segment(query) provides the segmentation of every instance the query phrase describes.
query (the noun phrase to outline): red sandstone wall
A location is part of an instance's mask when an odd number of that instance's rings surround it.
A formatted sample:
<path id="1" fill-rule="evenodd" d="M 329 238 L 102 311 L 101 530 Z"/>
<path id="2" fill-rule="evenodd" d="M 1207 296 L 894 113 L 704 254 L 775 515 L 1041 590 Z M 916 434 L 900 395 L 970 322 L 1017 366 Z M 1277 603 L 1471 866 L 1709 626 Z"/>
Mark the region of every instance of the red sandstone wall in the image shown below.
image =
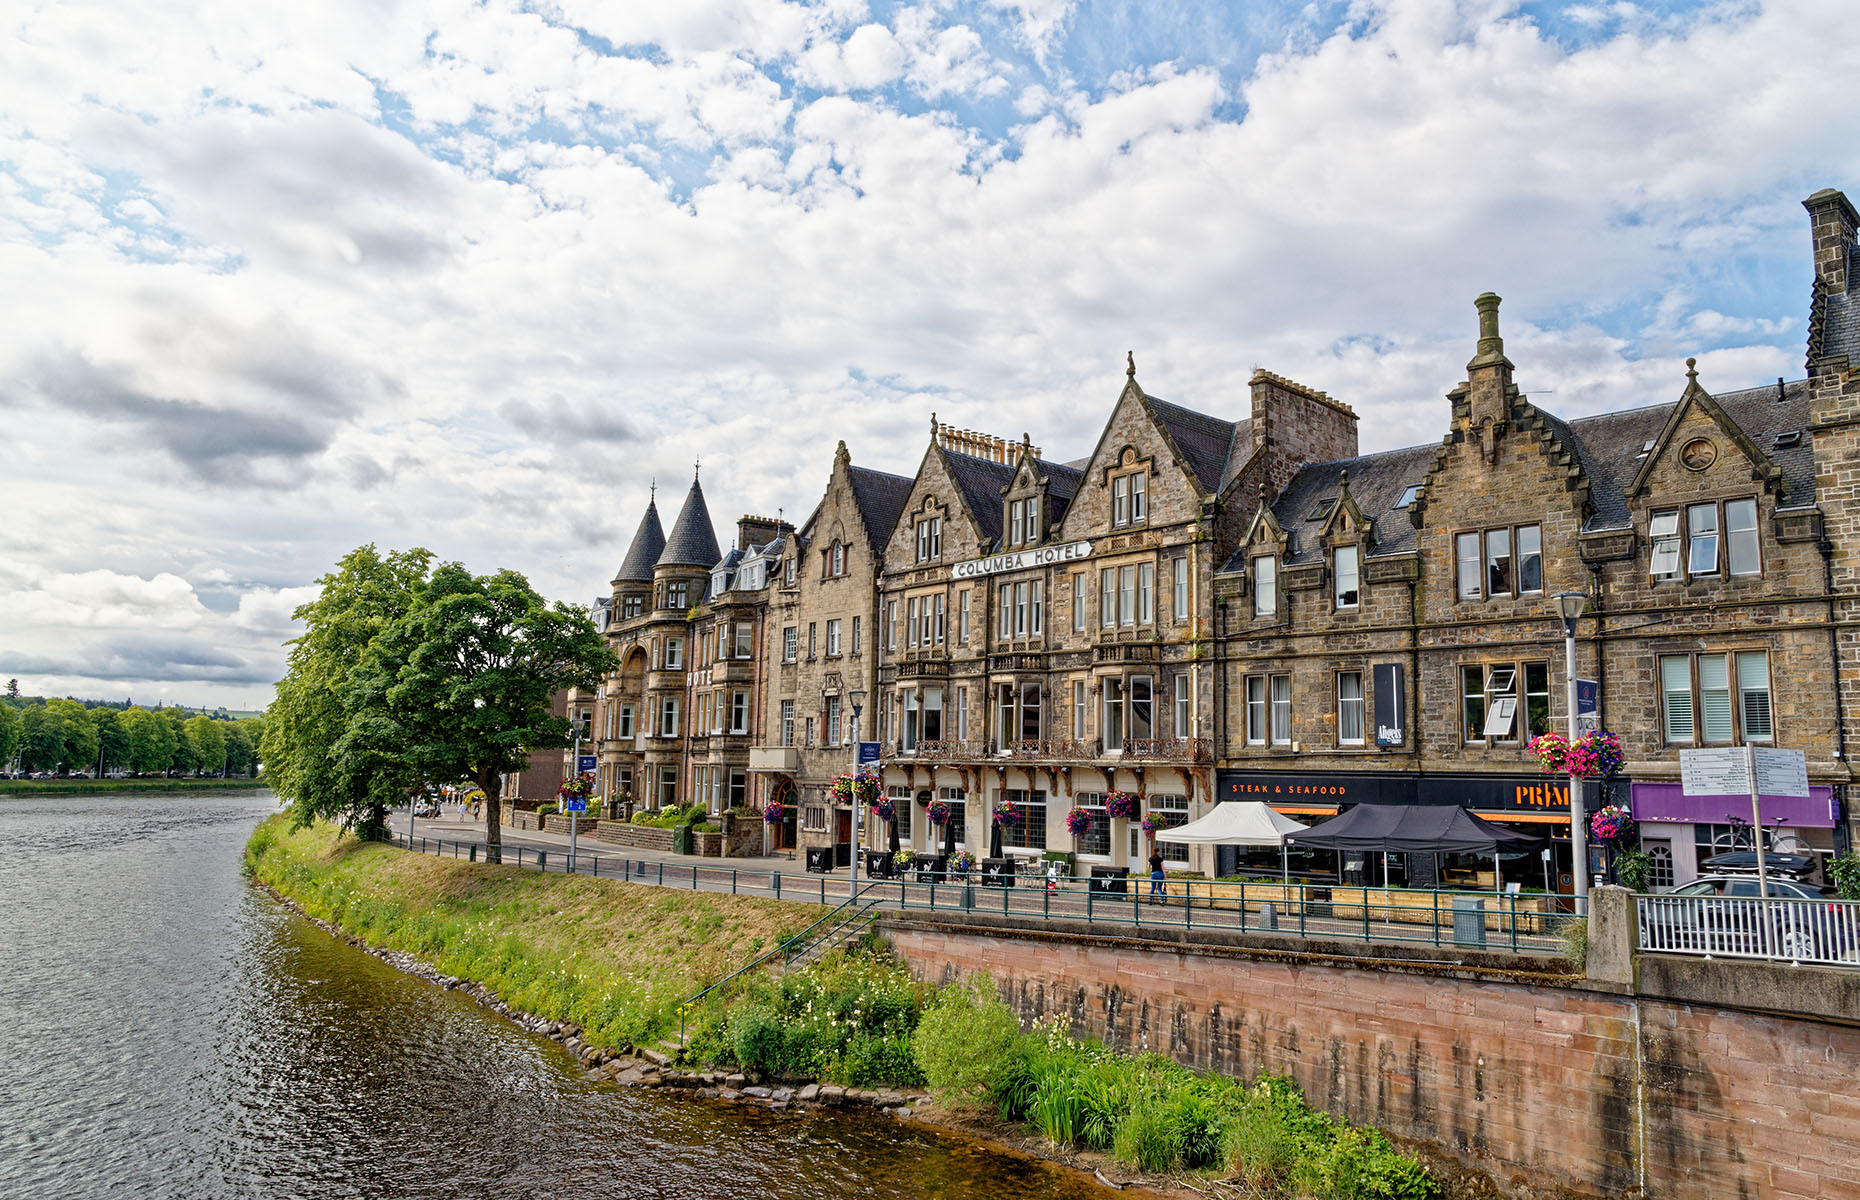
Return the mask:
<path id="1" fill-rule="evenodd" d="M 1273 1071 L 1293 1077 L 1313 1103 L 1343 1117 L 1438 1145 L 1522 1196 L 1554 1194 L 1559 1187 L 1602 1197 L 1860 1197 L 1860 1094 L 1852 1074 L 1860 1055 L 1860 1029 L 1547 987 L 1344 967 L 1299 965 L 1109 941 L 1039 940 L 897 926 L 889 930 L 900 957 L 927 978 L 944 979 L 987 971 L 1027 1022 L 1058 1016 L 1121 1050 L 1159 1050 L 1187 1063 L 1242 1077 Z"/>

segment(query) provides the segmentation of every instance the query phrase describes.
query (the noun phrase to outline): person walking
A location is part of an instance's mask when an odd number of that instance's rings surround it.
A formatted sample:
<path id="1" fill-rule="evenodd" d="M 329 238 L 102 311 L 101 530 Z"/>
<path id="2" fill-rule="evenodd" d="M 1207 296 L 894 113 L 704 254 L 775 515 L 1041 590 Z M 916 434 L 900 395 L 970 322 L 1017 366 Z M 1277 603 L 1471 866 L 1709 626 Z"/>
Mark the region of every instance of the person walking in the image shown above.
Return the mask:
<path id="1" fill-rule="evenodd" d="M 1148 862 L 1150 869 L 1151 886 L 1149 899 L 1151 903 L 1166 903 L 1165 892 L 1165 876 L 1163 866 L 1164 861 L 1158 848 L 1153 843 Z"/>

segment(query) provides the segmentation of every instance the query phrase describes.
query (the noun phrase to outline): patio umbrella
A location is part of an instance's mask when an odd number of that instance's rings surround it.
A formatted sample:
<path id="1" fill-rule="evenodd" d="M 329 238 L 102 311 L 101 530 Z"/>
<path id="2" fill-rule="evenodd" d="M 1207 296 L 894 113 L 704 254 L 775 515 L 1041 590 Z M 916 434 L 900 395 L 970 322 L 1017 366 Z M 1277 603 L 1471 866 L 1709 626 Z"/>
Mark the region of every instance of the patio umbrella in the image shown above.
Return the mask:
<path id="1" fill-rule="evenodd" d="M 894 858 L 900 849 L 900 841 L 895 813 L 890 822 L 889 847 Z"/>
<path id="2" fill-rule="evenodd" d="M 990 857 L 997 860 L 1002 858 L 1002 829 L 1000 819 L 995 819 L 992 823 L 990 846 Z"/>
<path id="3" fill-rule="evenodd" d="M 1154 839 L 1162 843 L 1265 846 L 1277 846 L 1281 849 L 1283 878 L 1289 883 L 1289 862 L 1284 842 L 1288 835 L 1306 830 L 1306 826 L 1276 812 L 1261 801 L 1229 801 L 1217 804 L 1209 813 L 1196 821 L 1159 831 Z"/>
<path id="4" fill-rule="evenodd" d="M 953 813 L 951 819 L 944 823 L 945 838 L 944 853 L 952 857 L 956 852 L 956 843 L 957 837 L 955 821 Z"/>

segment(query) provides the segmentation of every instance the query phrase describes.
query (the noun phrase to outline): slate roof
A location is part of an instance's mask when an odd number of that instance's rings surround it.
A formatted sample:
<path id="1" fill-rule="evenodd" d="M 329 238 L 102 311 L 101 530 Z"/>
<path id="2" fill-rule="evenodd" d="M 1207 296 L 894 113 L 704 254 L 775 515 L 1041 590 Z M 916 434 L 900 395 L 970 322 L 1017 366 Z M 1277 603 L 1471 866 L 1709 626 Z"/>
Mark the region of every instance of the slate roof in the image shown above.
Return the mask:
<path id="1" fill-rule="evenodd" d="M 1373 523 L 1376 542 L 1371 557 L 1412 551 L 1417 540 L 1406 510 L 1391 510 L 1405 486 L 1424 482 L 1439 447 L 1431 444 L 1304 466 L 1272 504 L 1274 516 L 1292 537 L 1286 564 L 1314 561 L 1320 554 L 1315 537 L 1322 524 L 1316 518 L 1323 501 L 1337 497 L 1342 473 L 1347 470 L 1350 496 Z M 1620 529 L 1630 526 L 1632 515 L 1626 493 L 1644 461 L 1642 447 L 1659 437 L 1679 400 L 1568 421 L 1543 413 L 1560 442 L 1574 453 L 1590 482 L 1593 510 L 1584 530 Z M 1814 503 L 1813 446 L 1807 435 L 1786 447 L 1774 446 L 1777 435 L 1806 429 L 1809 420 L 1808 383 L 1800 380 L 1781 385 L 1774 384 L 1713 395 L 1720 407 L 1782 471 L 1786 508 Z M 1244 547 L 1221 570 L 1232 571 L 1244 566 Z M 1741 453 L 1735 447 L 1725 446 L 1724 453 Z"/>
<path id="2" fill-rule="evenodd" d="M 912 478 L 860 467 L 848 465 L 848 475 L 856 504 L 864 522 L 873 550 L 881 554 L 906 506 L 914 483 Z"/>
<path id="3" fill-rule="evenodd" d="M 1821 352 L 1825 355 L 1848 355 L 1851 363 L 1860 361 L 1860 295 L 1856 295 L 1855 281 L 1860 281 L 1860 248 L 1850 249 L 1847 279 L 1850 283 L 1848 292 L 1826 295 Z"/>
<path id="4" fill-rule="evenodd" d="M 651 500 L 631 543 L 623 562 L 614 578 L 614 582 L 652 582 L 653 568 L 665 546 L 665 538 L 660 521 L 655 499 Z"/>
<path id="5" fill-rule="evenodd" d="M 982 532 L 984 544 L 991 546 L 1000 539 L 1003 512 L 1002 490 L 1012 484 L 1014 466 L 958 452 L 939 445 L 938 449 L 974 520 Z"/>
<path id="6" fill-rule="evenodd" d="M 656 564 L 700 567 L 707 570 L 717 564 L 722 557 L 700 483 L 695 479 Z"/>
<path id="7" fill-rule="evenodd" d="M 1144 400 L 1153 416 L 1175 442 L 1205 489 L 1214 493 L 1220 489 L 1236 435 L 1236 423 L 1185 408 L 1145 393 Z"/>
<path id="8" fill-rule="evenodd" d="M 1085 479 L 1085 472 L 1068 464 L 1059 464 L 1038 460 L 1036 470 L 1048 479 L 1048 526 L 1055 526 L 1062 519 Z"/>

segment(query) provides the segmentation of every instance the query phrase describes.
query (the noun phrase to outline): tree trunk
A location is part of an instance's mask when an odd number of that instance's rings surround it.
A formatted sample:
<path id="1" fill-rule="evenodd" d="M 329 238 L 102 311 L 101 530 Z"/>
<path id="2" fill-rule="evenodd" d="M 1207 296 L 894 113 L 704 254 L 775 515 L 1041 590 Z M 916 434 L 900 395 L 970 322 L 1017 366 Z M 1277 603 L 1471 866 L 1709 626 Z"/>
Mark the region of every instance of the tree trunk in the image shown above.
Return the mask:
<path id="1" fill-rule="evenodd" d="M 494 772 L 480 774 L 477 781 L 486 798 L 486 862 L 501 863 L 501 796 L 502 774 Z"/>

